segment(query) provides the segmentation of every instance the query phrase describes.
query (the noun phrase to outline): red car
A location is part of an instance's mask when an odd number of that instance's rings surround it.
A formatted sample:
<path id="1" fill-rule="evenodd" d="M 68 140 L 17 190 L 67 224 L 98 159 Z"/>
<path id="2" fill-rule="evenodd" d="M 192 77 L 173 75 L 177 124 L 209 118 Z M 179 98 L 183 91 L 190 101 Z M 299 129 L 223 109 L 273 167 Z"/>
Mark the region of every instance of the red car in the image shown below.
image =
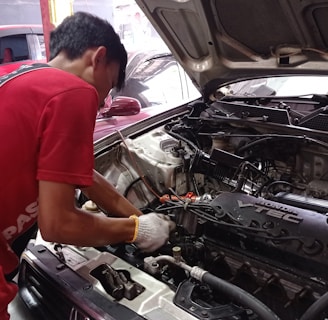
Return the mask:
<path id="1" fill-rule="evenodd" d="M 112 99 L 106 102 L 106 107 L 99 115 L 95 126 L 94 137 L 94 141 L 98 140 L 106 135 L 167 109 L 195 99 L 200 97 L 200 93 L 192 83 L 188 76 L 175 59 L 167 50 L 150 50 L 152 51 L 130 53 L 126 73 L 126 84 L 124 89 L 119 92 L 112 90 L 111 95 Z M 0 27 L 0 76 L 8 73 L 16 69 L 23 64 L 30 64 L 36 62 L 46 62 L 46 56 L 42 26 L 38 25 L 10 25 Z"/>
<path id="2" fill-rule="evenodd" d="M 96 123 L 94 133 L 94 141 L 100 140 L 102 138 L 113 132 L 118 131 L 132 124 L 154 115 L 158 114 L 169 108 L 165 105 L 155 107 L 145 108 L 141 108 L 141 105 L 138 99 L 130 97 L 124 96 L 119 96 L 114 98 L 109 107 L 107 107 L 99 113 Z"/>
<path id="3" fill-rule="evenodd" d="M 0 76 L 8 73 L 16 69 L 23 64 L 31 64 L 37 62 L 46 62 L 46 53 L 42 25 L 2 25 L 0 28 Z"/>
<path id="4" fill-rule="evenodd" d="M 124 88 L 120 91 L 112 90 L 109 97 L 111 100 L 106 102 L 107 106 L 100 113 L 97 120 L 94 133 L 94 140 L 96 141 L 105 136 L 115 131 L 118 131 L 129 125 L 153 115 L 158 114 L 166 110 L 188 102 L 192 101 L 201 97 L 200 93 L 181 66 L 167 49 L 163 48 L 159 50 L 141 51 L 130 53 L 126 70 L 126 79 Z"/>

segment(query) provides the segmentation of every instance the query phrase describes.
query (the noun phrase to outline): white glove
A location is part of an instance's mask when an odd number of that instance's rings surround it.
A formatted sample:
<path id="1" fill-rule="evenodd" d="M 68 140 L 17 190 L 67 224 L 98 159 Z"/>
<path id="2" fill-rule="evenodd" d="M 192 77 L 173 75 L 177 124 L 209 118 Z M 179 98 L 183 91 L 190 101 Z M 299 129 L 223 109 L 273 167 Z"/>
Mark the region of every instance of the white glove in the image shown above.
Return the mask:
<path id="1" fill-rule="evenodd" d="M 170 232 L 175 229 L 175 224 L 167 215 L 152 213 L 148 213 L 150 214 L 145 214 L 138 217 L 138 224 L 135 226 L 139 229 L 135 231 L 138 233 L 134 242 L 142 251 L 146 252 L 150 252 L 154 251 L 165 244 L 168 240 Z"/>

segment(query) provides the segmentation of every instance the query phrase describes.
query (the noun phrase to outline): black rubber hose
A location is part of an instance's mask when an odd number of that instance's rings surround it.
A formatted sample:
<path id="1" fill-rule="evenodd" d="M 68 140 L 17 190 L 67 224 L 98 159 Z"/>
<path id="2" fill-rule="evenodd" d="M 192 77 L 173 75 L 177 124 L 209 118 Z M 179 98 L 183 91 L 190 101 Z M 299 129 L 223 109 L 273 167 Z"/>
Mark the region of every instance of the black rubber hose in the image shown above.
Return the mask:
<path id="1" fill-rule="evenodd" d="M 263 320 L 279 320 L 280 318 L 267 306 L 252 295 L 240 288 L 224 280 L 219 278 L 208 272 L 206 272 L 202 277 L 202 281 L 206 283 L 214 289 L 215 289 L 229 297 L 232 301 L 252 310 L 255 313 Z"/>
<path id="2" fill-rule="evenodd" d="M 301 320 L 308 320 L 319 319 L 320 314 L 323 312 L 328 310 L 328 292 L 322 296 L 307 309 L 300 319 Z"/>

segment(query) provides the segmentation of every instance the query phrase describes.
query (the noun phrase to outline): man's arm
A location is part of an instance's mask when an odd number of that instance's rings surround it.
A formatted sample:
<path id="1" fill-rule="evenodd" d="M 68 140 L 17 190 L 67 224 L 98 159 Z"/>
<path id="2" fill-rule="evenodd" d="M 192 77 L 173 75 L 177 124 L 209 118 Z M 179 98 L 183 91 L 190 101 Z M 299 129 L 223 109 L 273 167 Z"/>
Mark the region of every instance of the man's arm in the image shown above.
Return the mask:
<path id="1" fill-rule="evenodd" d="M 124 217 L 128 217 L 132 215 L 136 215 L 138 216 L 143 213 L 135 207 L 112 186 L 101 174 L 94 170 L 93 179 L 93 184 L 92 186 L 81 189 L 82 191 L 87 197 L 109 213 L 111 216 Z"/>
<path id="2" fill-rule="evenodd" d="M 39 181 L 39 202 L 38 223 L 43 239 L 47 241 L 82 246 L 100 246 L 125 242 L 134 242 L 142 251 L 154 251 L 166 243 L 169 237 L 169 233 L 175 228 L 175 223 L 166 216 L 160 214 L 152 213 L 144 215 L 127 200 L 122 196 L 99 174 L 95 172 L 94 177 L 95 182 L 93 186 L 88 188 L 87 192 L 91 199 L 110 212 L 121 217 L 119 218 L 110 218 L 102 214 L 96 213 L 90 213 L 77 208 L 75 204 L 75 187 L 71 185 L 47 181 Z M 132 214 L 134 218 L 127 218 Z"/>
<path id="3" fill-rule="evenodd" d="M 129 241 L 132 240 L 135 229 L 135 220 L 126 218 L 109 218 L 100 214 L 88 213 L 75 207 L 75 190 L 74 186 L 66 184 L 46 181 L 39 181 L 39 204 L 38 223 L 43 239 L 48 241 L 72 244 L 80 246 L 99 246 Z M 111 191 L 107 191 L 103 190 L 103 195 L 110 198 L 103 203 L 105 209 L 109 209 L 106 203 L 113 202 L 110 206 L 116 213 L 128 216 L 136 213 L 136 209 L 126 200 L 116 194 L 113 187 Z M 91 196 L 103 198 L 97 192 L 93 192 L 93 188 L 91 188 Z M 103 184 L 102 179 L 98 179 L 96 183 Z"/>

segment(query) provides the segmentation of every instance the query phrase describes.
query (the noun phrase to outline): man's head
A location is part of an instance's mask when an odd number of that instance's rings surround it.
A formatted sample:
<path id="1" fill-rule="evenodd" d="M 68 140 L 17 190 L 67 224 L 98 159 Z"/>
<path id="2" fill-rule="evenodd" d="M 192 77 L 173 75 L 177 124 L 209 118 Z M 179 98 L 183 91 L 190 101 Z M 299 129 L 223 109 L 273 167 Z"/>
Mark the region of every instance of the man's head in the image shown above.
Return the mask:
<path id="1" fill-rule="evenodd" d="M 50 33 L 50 63 L 60 56 L 64 56 L 66 60 L 73 62 L 82 58 L 85 63 L 85 70 L 79 70 L 69 67 L 59 59 L 59 63 L 56 62 L 52 65 L 61 67 L 68 71 L 72 71 L 85 80 L 96 87 L 101 99 L 107 96 L 109 90 L 113 87 L 120 89 L 124 84 L 127 59 L 127 53 L 117 34 L 109 22 L 91 14 L 83 12 L 78 12 L 73 15 L 65 18 L 61 24 Z"/>

